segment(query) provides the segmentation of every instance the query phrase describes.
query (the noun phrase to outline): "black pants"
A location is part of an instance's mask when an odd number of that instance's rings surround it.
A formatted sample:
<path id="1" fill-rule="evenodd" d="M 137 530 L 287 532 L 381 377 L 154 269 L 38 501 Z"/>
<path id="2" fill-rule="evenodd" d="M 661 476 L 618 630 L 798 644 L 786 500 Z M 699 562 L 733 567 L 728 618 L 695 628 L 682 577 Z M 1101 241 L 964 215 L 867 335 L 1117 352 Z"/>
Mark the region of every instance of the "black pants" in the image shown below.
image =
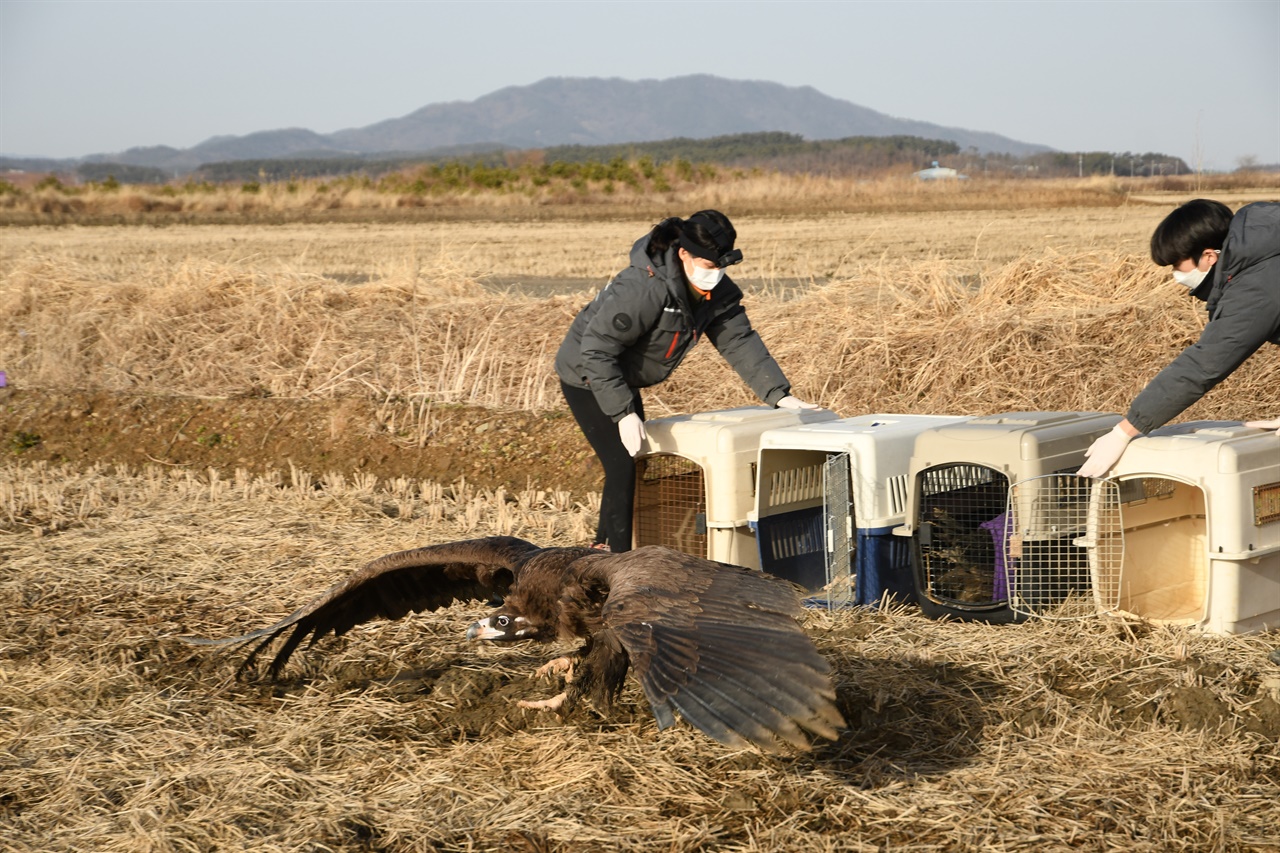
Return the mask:
<path id="1" fill-rule="evenodd" d="M 574 417 L 603 467 L 605 476 L 600 512 L 595 542 L 607 544 L 613 552 L 630 551 L 632 544 L 632 523 L 635 483 L 635 462 L 622 443 L 617 424 L 601 410 L 592 392 L 588 389 L 577 388 L 561 382 L 562 392 Z M 633 390 L 634 411 L 643 419 L 645 414 L 639 392 Z"/>

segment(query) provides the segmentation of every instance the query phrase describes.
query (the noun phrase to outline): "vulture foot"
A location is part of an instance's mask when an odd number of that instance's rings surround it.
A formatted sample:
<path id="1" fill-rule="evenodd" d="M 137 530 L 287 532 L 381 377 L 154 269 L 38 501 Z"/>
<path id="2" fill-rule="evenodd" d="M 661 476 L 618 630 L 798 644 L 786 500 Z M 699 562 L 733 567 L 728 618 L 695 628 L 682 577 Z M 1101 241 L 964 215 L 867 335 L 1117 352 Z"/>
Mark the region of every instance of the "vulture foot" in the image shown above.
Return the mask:
<path id="1" fill-rule="evenodd" d="M 519 700 L 517 704 L 522 708 L 537 710 L 550 710 L 559 713 L 567 698 L 567 692 L 561 692 L 561 693 L 549 699 L 541 700 Z"/>
<path id="2" fill-rule="evenodd" d="M 573 682 L 574 676 L 574 659 L 568 656 L 563 656 L 552 660 L 541 666 L 535 672 L 535 676 L 539 678 L 546 678 L 561 675 L 567 684 Z"/>

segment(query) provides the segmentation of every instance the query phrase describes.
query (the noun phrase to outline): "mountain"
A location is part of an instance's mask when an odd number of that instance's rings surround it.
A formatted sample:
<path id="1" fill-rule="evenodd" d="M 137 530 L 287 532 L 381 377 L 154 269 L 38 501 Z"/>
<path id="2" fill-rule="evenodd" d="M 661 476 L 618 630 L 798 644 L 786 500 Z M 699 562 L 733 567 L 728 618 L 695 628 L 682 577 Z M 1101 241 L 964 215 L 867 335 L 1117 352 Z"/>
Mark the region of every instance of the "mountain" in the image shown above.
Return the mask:
<path id="1" fill-rule="evenodd" d="M 243 136 L 217 136 L 188 149 L 177 149 L 167 146 L 137 147 L 115 154 L 96 154 L 84 158 L 85 162 L 96 163 L 116 162 L 128 165 L 158 167 L 168 172 L 183 173 L 192 171 L 206 163 L 246 159 L 265 159 L 338 156 L 350 156 L 351 152 L 336 148 L 327 137 L 305 129 L 284 129 L 257 132 Z"/>
<path id="2" fill-rule="evenodd" d="M 908 135 L 947 140 L 982 151 L 1024 155 L 1052 150 L 1046 146 L 1023 143 L 997 135 L 896 118 L 823 94 L 812 87 L 788 87 L 764 81 L 733 81 L 709 75 L 695 75 L 661 80 L 628 81 L 617 78 L 548 78 L 529 86 L 504 88 L 473 101 L 428 105 L 406 116 L 357 129 L 338 131 L 328 138 L 351 151 L 418 150 L 484 140 L 519 148 L 572 144 L 597 145 L 687 137 L 700 138 L 761 131 L 786 131 L 814 140 L 862 136 Z"/>
<path id="3" fill-rule="evenodd" d="M 994 134 L 893 117 L 825 94 L 810 86 L 790 87 L 770 82 L 730 80 L 710 75 L 692 75 L 661 80 L 630 81 L 617 78 L 548 78 L 530 85 L 506 87 L 472 101 L 431 104 L 402 117 L 324 135 L 305 129 L 266 130 L 243 136 L 218 136 L 183 151 L 163 146 L 130 149 L 122 153 L 93 155 L 83 160 L 157 167 L 172 172 L 189 172 L 206 163 L 233 160 L 422 153 L 463 146 L 492 145 L 523 149 L 570 144 L 591 145 L 649 141 L 681 137 L 700 138 L 761 131 L 786 131 L 813 140 L 863 136 L 907 135 L 952 141 L 964 148 L 1023 156 L 1053 149 Z"/>

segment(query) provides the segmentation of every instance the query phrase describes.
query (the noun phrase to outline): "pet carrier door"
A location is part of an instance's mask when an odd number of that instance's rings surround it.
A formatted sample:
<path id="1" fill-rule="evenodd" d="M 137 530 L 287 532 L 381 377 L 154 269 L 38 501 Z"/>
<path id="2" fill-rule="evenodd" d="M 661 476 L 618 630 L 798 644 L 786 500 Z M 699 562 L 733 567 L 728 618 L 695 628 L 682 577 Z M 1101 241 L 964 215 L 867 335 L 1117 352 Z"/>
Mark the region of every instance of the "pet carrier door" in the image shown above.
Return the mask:
<path id="1" fill-rule="evenodd" d="M 824 515 L 826 563 L 826 582 L 824 592 L 828 610 L 852 605 L 854 597 L 852 566 L 852 556 L 854 548 L 853 527 L 854 522 L 850 492 L 850 457 L 848 452 L 830 455 L 823 466 Z"/>
<path id="2" fill-rule="evenodd" d="M 1020 614 L 1055 619 L 1083 618 L 1118 609 L 1124 548 L 1119 485 L 1111 480 L 1098 480 L 1060 473 L 1025 479 L 1010 488 L 1008 523 L 1004 544 L 1003 567 L 1006 575 L 1009 608 Z"/>
<path id="3" fill-rule="evenodd" d="M 1008 607 L 1007 577 L 1004 562 L 1004 543 L 1008 528 L 1008 478 L 998 470 L 982 465 L 956 462 L 925 469 L 918 474 L 916 484 L 918 498 L 912 547 L 918 597 L 923 612 L 932 617 L 949 616 L 993 622 L 1017 621 L 1024 617 Z"/>
<path id="4" fill-rule="evenodd" d="M 647 545 L 663 545 L 692 556 L 707 558 L 707 515 L 704 473 L 700 466 L 688 459 L 675 455 L 661 454 L 642 457 L 636 460 L 636 479 L 633 518 L 633 539 L 636 547 Z"/>

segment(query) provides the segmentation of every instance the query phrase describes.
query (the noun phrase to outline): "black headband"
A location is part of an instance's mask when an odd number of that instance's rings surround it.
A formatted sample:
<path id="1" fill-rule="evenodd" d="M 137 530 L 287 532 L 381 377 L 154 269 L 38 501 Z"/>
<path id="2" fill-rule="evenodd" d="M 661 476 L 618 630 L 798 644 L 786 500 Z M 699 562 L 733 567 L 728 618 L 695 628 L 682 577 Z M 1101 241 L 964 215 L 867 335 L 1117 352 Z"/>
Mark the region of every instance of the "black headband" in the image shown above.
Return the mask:
<path id="1" fill-rule="evenodd" d="M 743 256 L 741 251 L 733 248 L 733 238 L 712 218 L 696 214 L 683 224 L 698 222 L 711 237 L 716 248 L 710 248 L 699 245 L 688 236 L 683 227 L 680 227 L 678 241 L 679 245 L 694 256 L 711 261 L 721 268 L 742 262 Z"/>

